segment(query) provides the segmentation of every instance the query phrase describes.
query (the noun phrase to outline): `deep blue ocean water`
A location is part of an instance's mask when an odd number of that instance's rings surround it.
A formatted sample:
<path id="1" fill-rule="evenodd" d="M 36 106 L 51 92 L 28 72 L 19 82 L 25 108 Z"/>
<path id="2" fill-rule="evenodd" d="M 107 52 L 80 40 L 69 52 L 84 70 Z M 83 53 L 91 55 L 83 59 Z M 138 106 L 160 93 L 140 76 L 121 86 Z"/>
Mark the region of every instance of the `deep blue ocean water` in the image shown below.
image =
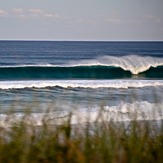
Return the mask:
<path id="1" fill-rule="evenodd" d="M 0 111 L 1 119 L 6 115 L 8 111 L 12 109 L 16 114 L 20 114 L 30 107 L 32 112 L 37 118 L 48 109 L 55 110 L 62 116 L 68 112 L 73 110 L 78 114 L 84 116 L 88 110 L 94 117 L 101 106 L 109 114 L 110 118 L 117 119 L 121 116 L 123 116 L 123 120 L 129 120 L 128 114 L 136 111 L 138 115 L 139 119 L 163 119 L 163 42 L 86 42 L 75 41 L 77 42 L 65 41 L 0 41 Z M 152 114 L 153 110 L 160 111 L 153 118 Z"/>

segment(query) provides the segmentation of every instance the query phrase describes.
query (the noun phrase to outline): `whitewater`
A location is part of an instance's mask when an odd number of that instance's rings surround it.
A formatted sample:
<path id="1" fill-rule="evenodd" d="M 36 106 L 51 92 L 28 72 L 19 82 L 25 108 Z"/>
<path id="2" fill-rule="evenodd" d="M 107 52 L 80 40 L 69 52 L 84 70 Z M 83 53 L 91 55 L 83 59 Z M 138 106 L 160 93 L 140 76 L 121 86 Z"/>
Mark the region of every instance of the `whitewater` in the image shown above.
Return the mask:
<path id="1" fill-rule="evenodd" d="M 163 119 L 163 103 L 160 103 L 156 104 L 145 101 L 139 102 L 137 101 L 133 103 L 122 103 L 117 106 L 105 106 L 102 108 L 97 107 L 91 108 L 78 108 L 78 110 L 71 110 L 71 119 L 70 123 L 73 124 L 84 124 L 89 122 L 91 123 L 98 122 L 102 122 L 106 121 L 107 122 L 111 121 L 118 122 L 124 122 L 136 120 L 146 120 L 151 121 L 153 120 L 158 121 Z M 70 115 L 70 112 L 66 111 L 60 111 L 62 112 L 54 111 L 56 112 L 52 111 L 48 113 L 47 112 L 41 113 L 32 113 L 27 115 L 22 113 L 8 114 L 0 114 L 0 127 L 11 127 L 13 123 L 14 124 L 21 122 L 23 119 L 26 123 L 38 126 L 43 126 L 45 119 L 49 124 L 54 125 L 60 125 L 67 122 L 68 119 Z"/>
<path id="2" fill-rule="evenodd" d="M 34 81 L 0 81 L 0 89 L 14 89 L 33 88 L 42 88 L 53 87 L 72 88 L 118 88 L 125 88 L 123 89 L 132 88 L 153 87 L 163 86 L 163 80 L 45 80 L 37 80 L 39 81 L 32 80 Z"/>

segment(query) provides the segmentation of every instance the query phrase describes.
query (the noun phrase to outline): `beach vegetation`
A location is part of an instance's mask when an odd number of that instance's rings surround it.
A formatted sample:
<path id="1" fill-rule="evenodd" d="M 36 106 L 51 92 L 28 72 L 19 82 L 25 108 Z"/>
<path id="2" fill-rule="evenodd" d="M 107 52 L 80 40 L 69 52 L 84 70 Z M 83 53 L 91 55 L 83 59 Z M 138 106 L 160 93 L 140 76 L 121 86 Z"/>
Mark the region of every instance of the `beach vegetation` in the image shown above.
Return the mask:
<path id="1" fill-rule="evenodd" d="M 135 120 L 127 122 L 101 121 L 90 122 L 89 119 L 84 123 L 80 123 L 80 119 L 78 124 L 71 124 L 72 113 L 70 113 L 64 121 L 60 124 L 51 123 L 47 115 L 43 117 L 41 126 L 36 125 L 29 117 L 31 113 L 27 113 L 18 121 L 11 121 L 10 118 L 6 118 L 5 123 L 10 123 L 9 127 L 0 126 L 0 163 L 71 163 L 138 163 L 142 162 L 145 163 L 152 163 L 154 162 L 161 163 L 163 159 L 163 126 L 161 121 L 137 121 Z"/>

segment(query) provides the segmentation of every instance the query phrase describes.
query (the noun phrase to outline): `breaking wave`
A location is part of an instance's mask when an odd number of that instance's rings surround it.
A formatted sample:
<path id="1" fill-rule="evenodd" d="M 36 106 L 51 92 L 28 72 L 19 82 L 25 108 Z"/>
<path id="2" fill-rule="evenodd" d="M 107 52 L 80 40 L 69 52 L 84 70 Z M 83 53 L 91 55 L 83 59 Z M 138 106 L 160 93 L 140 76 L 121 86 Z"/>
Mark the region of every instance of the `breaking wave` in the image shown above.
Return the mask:
<path id="1" fill-rule="evenodd" d="M 108 56 L 100 57 L 95 59 L 87 60 L 83 60 L 69 63 L 60 65 L 46 64 L 30 65 L 32 64 L 20 65 L 12 65 L 0 66 L 0 79 L 3 80 L 7 80 L 12 79 L 16 80 L 29 79 L 123 79 L 136 77 L 145 78 L 163 78 L 163 58 L 149 57 L 144 57 L 132 55 L 130 56 L 124 56 L 118 57 Z"/>
<path id="2" fill-rule="evenodd" d="M 97 66 L 95 65 L 106 66 L 110 66 L 117 67 L 121 68 L 126 71 L 130 71 L 133 74 L 138 74 L 146 71 L 152 67 L 154 67 L 154 68 L 159 66 L 163 66 L 163 58 L 159 58 L 147 56 L 141 56 L 133 55 L 130 55 L 126 56 L 121 56 L 117 57 L 111 56 L 106 56 L 100 57 L 96 59 L 92 60 L 85 60 L 78 64 L 73 63 L 75 64 L 73 65 L 72 63 L 68 66 Z"/>
<path id="3" fill-rule="evenodd" d="M 15 89 L 34 88 L 40 88 L 53 87 L 72 88 L 125 88 L 123 89 L 131 88 L 150 87 L 154 87 L 163 86 L 163 80 L 37 80 L 33 80 L 29 81 L 0 81 L 0 89 Z"/>

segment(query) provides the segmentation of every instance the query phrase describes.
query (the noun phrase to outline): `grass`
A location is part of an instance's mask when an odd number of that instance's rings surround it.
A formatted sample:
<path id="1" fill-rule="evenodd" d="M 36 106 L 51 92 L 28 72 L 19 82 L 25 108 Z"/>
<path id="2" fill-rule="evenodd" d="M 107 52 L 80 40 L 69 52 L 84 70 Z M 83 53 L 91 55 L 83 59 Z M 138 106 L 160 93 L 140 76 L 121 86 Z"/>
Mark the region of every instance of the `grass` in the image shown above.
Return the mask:
<path id="1" fill-rule="evenodd" d="M 108 122 L 104 121 L 91 123 L 88 121 L 84 124 L 80 124 L 73 125 L 70 123 L 71 119 L 71 114 L 63 124 L 58 125 L 50 124 L 46 117 L 42 121 L 43 124 L 40 128 L 33 123 L 27 123 L 25 115 L 19 122 L 15 123 L 13 122 L 12 126 L 6 128 L 0 127 L 0 163 L 70 163 L 135 163 L 139 162 L 148 163 L 154 163 L 152 162 L 162 163 L 163 157 L 163 127 L 162 123 L 159 130 L 155 127 L 158 125 L 151 125 L 151 122 L 147 121 L 132 121 L 127 125 L 124 123 Z M 9 122 L 9 119 L 5 120 Z"/>

